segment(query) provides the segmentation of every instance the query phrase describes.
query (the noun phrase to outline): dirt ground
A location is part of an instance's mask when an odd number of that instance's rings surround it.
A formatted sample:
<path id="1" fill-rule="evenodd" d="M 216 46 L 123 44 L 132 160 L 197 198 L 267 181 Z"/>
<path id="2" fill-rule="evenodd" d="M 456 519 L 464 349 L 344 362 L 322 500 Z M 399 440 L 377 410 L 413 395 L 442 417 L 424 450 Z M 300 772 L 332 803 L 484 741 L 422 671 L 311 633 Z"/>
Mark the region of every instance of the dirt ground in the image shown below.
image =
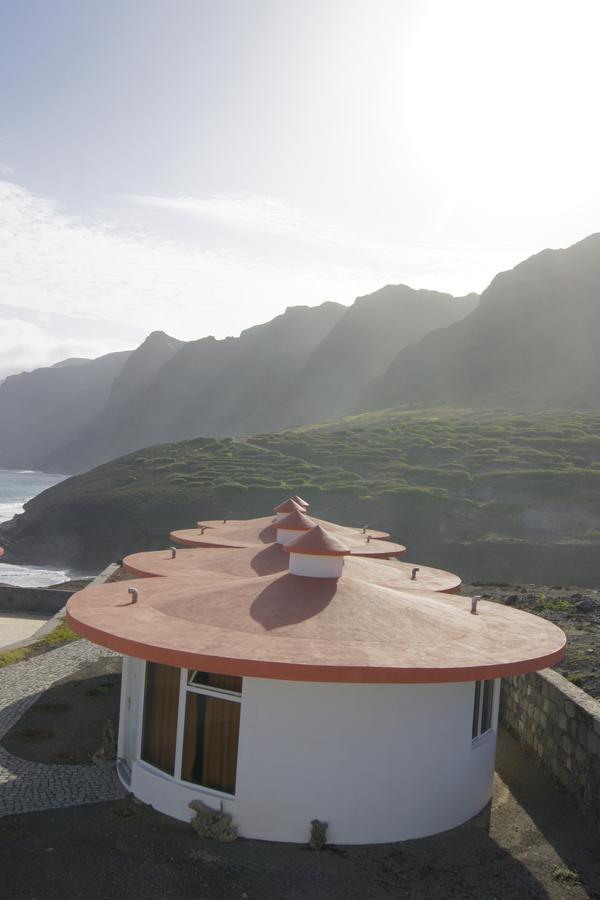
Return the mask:
<path id="1" fill-rule="evenodd" d="M 11 754 L 33 762 L 71 764 L 92 764 L 92 755 L 101 747 L 103 730 L 109 718 L 117 731 L 118 724 L 121 658 L 109 658 L 79 670 L 75 673 L 57 682 L 37 700 L 4 737 L 2 744 Z"/>
<path id="2" fill-rule="evenodd" d="M 131 799 L 0 819 L 0 897 L 4 900 L 226 900 L 448 900 L 600 900 L 600 834 L 570 806 L 565 796 L 508 734 L 501 734 L 489 832 L 478 823 L 423 840 L 367 847 L 329 847 L 316 853 L 302 846 L 241 840 L 229 845 L 200 840 L 190 826 L 168 818 Z M 117 679 L 114 660 L 107 660 L 50 689 L 14 728 L 10 741 L 27 722 L 60 721 L 65 730 L 64 746 L 71 746 L 83 762 L 96 748 L 109 701 L 114 704 L 114 690 L 89 694 L 96 687 Z M 26 741 L 28 756 L 47 762 L 59 752 L 58 736 L 34 744 Z M 70 711 L 48 712 L 43 705 L 71 703 Z M 90 711 L 81 718 L 81 707 L 87 702 Z"/>

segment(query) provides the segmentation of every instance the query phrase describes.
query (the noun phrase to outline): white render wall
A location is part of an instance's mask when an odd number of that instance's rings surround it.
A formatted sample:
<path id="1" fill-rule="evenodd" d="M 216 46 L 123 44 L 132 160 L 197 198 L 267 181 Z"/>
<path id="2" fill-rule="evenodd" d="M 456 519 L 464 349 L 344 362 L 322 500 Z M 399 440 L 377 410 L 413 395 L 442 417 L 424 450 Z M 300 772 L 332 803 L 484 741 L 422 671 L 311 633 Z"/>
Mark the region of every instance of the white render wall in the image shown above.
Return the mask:
<path id="1" fill-rule="evenodd" d="M 306 577 L 329 578 L 337 578 L 342 576 L 344 565 L 344 556 L 337 556 L 315 555 L 295 553 L 289 553 L 289 573 Z"/>
<path id="2" fill-rule="evenodd" d="M 495 757 L 499 686 L 496 681 L 493 729 L 474 742 L 471 738 L 474 682 L 433 685 L 378 685 L 287 682 L 267 679 L 245 678 L 243 684 L 236 794 L 234 798 L 176 781 L 143 762 L 133 760 L 131 789 L 136 796 L 167 814 L 186 821 L 192 817 L 187 803 L 196 798 L 232 813 L 242 837 L 307 843 L 312 818 L 329 822 L 328 842 L 342 844 L 394 842 L 433 834 L 459 825 L 478 813 L 490 799 Z M 141 710 L 141 704 L 133 702 L 130 709 Z"/>
<path id="3" fill-rule="evenodd" d="M 329 822 L 328 840 L 334 843 L 373 843 L 403 840 L 432 834 L 459 825 L 481 811 L 491 796 L 496 740 L 495 729 L 473 743 L 471 737 L 474 689 L 473 682 L 436 685 L 357 685 L 287 682 L 259 679 L 244 679 L 235 816 L 242 834 L 263 839 L 303 842 L 308 839 L 311 818 Z M 497 729 L 498 683 L 494 724 Z"/>

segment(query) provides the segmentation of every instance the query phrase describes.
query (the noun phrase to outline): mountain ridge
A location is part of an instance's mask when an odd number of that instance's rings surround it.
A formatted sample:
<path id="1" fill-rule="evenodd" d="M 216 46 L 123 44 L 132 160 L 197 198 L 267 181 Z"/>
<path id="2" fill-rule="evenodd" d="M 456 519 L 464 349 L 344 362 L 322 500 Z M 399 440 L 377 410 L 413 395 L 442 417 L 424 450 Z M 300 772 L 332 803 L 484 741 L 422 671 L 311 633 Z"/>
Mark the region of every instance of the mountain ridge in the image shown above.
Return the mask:
<path id="1" fill-rule="evenodd" d="M 418 343 L 403 348 L 384 374 L 373 380 L 361 398 L 360 409 L 384 408 L 402 402 L 435 405 L 439 403 L 480 407 L 492 404 L 536 409 L 572 405 L 582 409 L 598 407 L 600 388 L 600 370 L 595 337 L 600 331 L 600 234 L 593 234 L 568 248 L 543 250 L 495 277 L 482 294 L 477 307 L 460 321 L 440 330 L 433 330 Z"/>
<path id="2" fill-rule="evenodd" d="M 78 390 L 71 388 L 70 417 L 57 429 L 48 415 L 41 430 L 35 417 L 29 416 L 28 389 L 40 376 L 33 373 L 23 376 L 20 407 L 31 439 L 24 443 L 13 442 L 11 462 L 18 457 L 18 465 L 64 473 L 75 473 L 147 445 L 204 436 L 224 436 L 274 430 L 348 412 L 356 403 L 364 383 L 383 371 L 406 340 L 422 337 L 432 326 L 443 325 L 467 313 L 477 302 L 476 294 L 462 299 L 438 292 L 416 291 L 406 286 L 389 285 L 373 294 L 363 296 L 348 308 L 329 300 L 315 307 L 292 306 L 268 322 L 253 325 L 238 336 L 216 340 L 213 336 L 182 342 L 161 332 L 152 332 L 139 347 L 125 355 L 110 377 L 97 386 L 97 397 L 92 403 L 84 395 L 78 409 Z M 78 383 L 106 365 L 94 360 L 56 368 Z M 16 410 L 7 408 L 6 393 L 0 384 L 0 416 Z M 0 444 L 0 466 L 8 458 Z"/>

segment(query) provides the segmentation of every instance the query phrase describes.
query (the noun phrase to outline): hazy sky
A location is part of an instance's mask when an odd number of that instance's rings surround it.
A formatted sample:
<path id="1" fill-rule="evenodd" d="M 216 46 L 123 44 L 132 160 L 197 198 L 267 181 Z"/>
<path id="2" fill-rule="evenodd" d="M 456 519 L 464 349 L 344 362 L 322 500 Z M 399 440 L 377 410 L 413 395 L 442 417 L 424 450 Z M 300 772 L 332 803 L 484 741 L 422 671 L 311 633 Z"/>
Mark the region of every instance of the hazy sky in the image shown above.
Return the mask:
<path id="1" fill-rule="evenodd" d="M 72 355 L 92 355 L 133 345 L 157 327 L 183 338 L 233 334 L 299 303 L 314 305 L 330 298 L 346 303 L 389 282 L 458 292 L 481 291 L 498 271 L 547 246 L 565 246 L 600 228 L 600 129 L 598 123 L 600 2 L 587 0 L 249 0 L 0 0 L 0 374 Z"/>

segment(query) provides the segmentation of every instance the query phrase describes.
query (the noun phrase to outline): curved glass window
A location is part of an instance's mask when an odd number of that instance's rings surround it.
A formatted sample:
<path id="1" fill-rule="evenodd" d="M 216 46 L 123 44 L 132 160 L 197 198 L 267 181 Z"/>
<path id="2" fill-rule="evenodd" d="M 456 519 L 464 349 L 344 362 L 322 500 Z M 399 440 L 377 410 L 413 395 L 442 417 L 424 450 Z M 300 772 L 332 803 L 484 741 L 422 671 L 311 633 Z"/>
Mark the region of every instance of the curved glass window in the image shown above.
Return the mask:
<path id="1" fill-rule="evenodd" d="M 231 795 L 235 793 L 240 716 L 242 681 L 240 677 L 196 671 L 188 671 L 148 662 L 146 668 L 141 759 L 177 778 L 187 782 Z"/>

